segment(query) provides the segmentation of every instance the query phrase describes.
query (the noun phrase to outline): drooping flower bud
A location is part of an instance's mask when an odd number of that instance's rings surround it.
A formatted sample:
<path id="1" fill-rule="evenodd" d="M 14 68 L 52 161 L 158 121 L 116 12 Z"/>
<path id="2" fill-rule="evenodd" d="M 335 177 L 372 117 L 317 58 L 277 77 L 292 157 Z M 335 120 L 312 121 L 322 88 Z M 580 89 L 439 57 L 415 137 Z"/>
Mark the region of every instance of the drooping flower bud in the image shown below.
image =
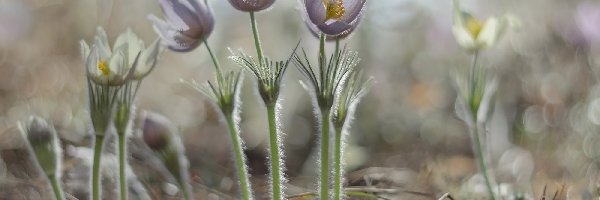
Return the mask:
<path id="1" fill-rule="evenodd" d="M 31 116 L 26 122 L 22 122 L 18 124 L 19 129 L 27 140 L 41 168 L 47 176 L 59 176 L 60 165 L 62 157 L 61 150 L 57 136 L 57 134 L 53 126 L 49 124 L 46 120 L 36 116 Z"/>
<path id="2" fill-rule="evenodd" d="M 180 187 L 188 199 L 190 199 L 190 191 L 188 169 L 189 163 L 184 153 L 183 144 L 172 123 L 164 116 L 154 113 L 146 112 L 143 117 L 144 121 L 142 127 L 144 141 L 154 152 L 156 156 L 160 159 L 169 171 L 177 180 Z"/>
<path id="3" fill-rule="evenodd" d="M 254 12 L 261 11 L 270 7 L 275 1 L 276 0 L 228 0 L 231 5 L 238 10 L 245 12 Z"/>

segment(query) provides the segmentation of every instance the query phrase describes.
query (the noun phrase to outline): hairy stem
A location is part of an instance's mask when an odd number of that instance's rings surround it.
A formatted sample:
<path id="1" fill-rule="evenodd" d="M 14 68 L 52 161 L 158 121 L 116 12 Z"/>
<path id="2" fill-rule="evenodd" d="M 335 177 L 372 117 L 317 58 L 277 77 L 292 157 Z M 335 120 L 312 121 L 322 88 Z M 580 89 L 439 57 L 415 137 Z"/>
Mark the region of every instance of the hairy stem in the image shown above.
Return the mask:
<path id="1" fill-rule="evenodd" d="M 122 133 L 118 133 L 119 159 L 119 172 L 120 192 L 121 200 L 125 200 L 129 197 L 127 193 L 128 189 L 126 173 L 126 167 L 127 163 L 126 156 L 126 144 L 127 146 L 125 133 L 124 132 Z"/>
<path id="2" fill-rule="evenodd" d="M 258 58 L 259 64 L 263 64 L 263 55 L 262 48 L 260 40 L 259 34 L 255 17 L 254 12 L 250 12 L 250 17 L 253 35 Z"/>
<path id="3" fill-rule="evenodd" d="M 270 135 L 270 152 L 272 184 L 272 200 L 278 200 L 282 199 L 281 188 L 282 190 L 281 182 L 282 182 L 281 178 L 280 165 L 281 167 L 280 160 L 280 153 L 277 129 L 276 114 L 276 104 L 267 104 L 267 110 L 269 127 Z"/>
<path id="4" fill-rule="evenodd" d="M 496 199 L 495 194 L 493 190 L 492 183 L 488 169 L 488 167 L 485 156 L 485 153 L 482 141 L 481 142 L 480 136 L 481 132 L 479 123 L 476 123 L 475 127 L 472 127 L 471 129 L 473 137 L 474 147 L 476 152 L 475 153 L 477 157 L 478 164 L 482 173 L 483 174 L 486 186 L 491 199 L 494 200 Z"/>
<path id="5" fill-rule="evenodd" d="M 94 155 L 93 159 L 92 174 L 92 199 L 95 200 L 100 200 L 101 187 L 100 168 L 102 149 L 103 149 L 104 137 L 103 135 L 96 135 L 95 138 Z"/>
<path id="6" fill-rule="evenodd" d="M 329 199 L 328 192 L 329 194 L 329 132 L 330 118 L 329 120 L 330 113 L 330 109 L 321 109 L 321 127 L 322 125 L 321 135 L 320 148 L 321 146 L 320 157 L 320 163 L 321 167 L 320 176 L 320 199 Z"/>
<path id="7" fill-rule="evenodd" d="M 242 145 L 238 130 L 237 130 L 233 115 L 231 114 L 227 114 L 225 115 L 228 125 L 229 131 L 231 136 L 235 159 L 236 165 L 238 172 L 240 186 L 241 192 L 241 198 L 244 200 L 248 200 L 252 199 L 251 196 L 251 189 L 248 178 L 248 174 Z"/>
<path id="8" fill-rule="evenodd" d="M 64 196 L 61 185 L 60 184 L 56 176 L 57 175 L 49 175 L 48 177 L 51 184 L 51 186 L 53 190 L 56 200 L 63 200 L 65 199 Z"/>
<path id="9" fill-rule="evenodd" d="M 478 71 L 477 66 L 478 57 L 478 53 L 474 53 L 472 63 L 470 70 L 470 86 L 471 98 L 469 103 L 469 107 L 471 111 L 473 118 L 473 123 L 470 128 L 471 134 L 473 137 L 473 144 L 475 153 L 477 157 L 479 167 L 484 177 L 486 186 L 491 199 L 494 200 L 496 199 L 492 186 L 493 186 L 488 169 L 487 163 L 485 157 L 485 151 L 483 145 L 483 141 L 481 141 L 480 134 L 484 134 L 484 130 L 485 122 L 478 122 L 478 111 L 481 104 L 480 94 L 478 93 L 478 89 L 479 85 L 477 75 Z"/>
<path id="10" fill-rule="evenodd" d="M 334 188 L 334 199 L 338 200 L 341 199 L 342 191 L 342 168 L 341 170 L 342 162 L 342 139 L 342 135 L 343 127 L 336 127 L 335 144 L 335 151 L 334 160 L 335 166 L 334 185 L 333 190 Z"/>

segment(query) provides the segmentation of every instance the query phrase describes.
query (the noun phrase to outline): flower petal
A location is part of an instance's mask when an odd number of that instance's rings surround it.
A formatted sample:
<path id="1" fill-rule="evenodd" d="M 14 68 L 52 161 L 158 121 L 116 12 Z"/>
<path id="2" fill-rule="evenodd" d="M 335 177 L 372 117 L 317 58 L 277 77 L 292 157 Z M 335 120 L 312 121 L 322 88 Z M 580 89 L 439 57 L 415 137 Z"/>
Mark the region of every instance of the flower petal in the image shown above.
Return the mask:
<path id="1" fill-rule="evenodd" d="M 350 23 L 356 20 L 361 14 L 365 7 L 364 5 L 366 1 L 367 0 L 346 0 L 342 2 L 345 9 L 345 12 L 341 20 L 347 22 L 345 23 Z"/>
<path id="2" fill-rule="evenodd" d="M 128 70 L 126 53 L 124 53 L 128 51 L 128 45 L 126 44 L 120 47 L 115 51 L 110 59 L 109 64 L 108 66 L 110 70 L 110 74 L 113 75 L 113 74 L 117 76 L 116 78 L 123 77 L 127 71 Z"/>
<path id="3" fill-rule="evenodd" d="M 332 21 L 331 23 L 317 24 L 317 27 L 324 33 L 328 35 L 338 35 L 350 29 L 352 26 L 344 22 L 340 21 Z"/>
<path id="4" fill-rule="evenodd" d="M 134 79 L 139 80 L 143 78 L 149 74 L 153 69 L 155 67 L 158 56 L 160 52 L 160 47 L 159 43 L 160 39 L 157 38 L 153 43 L 151 43 L 149 47 L 140 53 L 140 58 L 138 59 L 137 68 L 133 76 Z"/>
<path id="5" fill-rule="evenodd" d="M 85 62 L 90 53 L 90 49 L 87 43 L 83 40 L 81 40 L 80 43 L 80 55 L 83 61 Z"/>
<path id="6" fill-rule="evenodd" d="M 452 29 L 452 31 L 457 42 L 460 46 L 466 49 L 471 50 L 475 49 L 476 45 L 475 43 L 475 39 L 472 36 L 467 30 L 462 27 L 458 26 L 453 26 Z"/>
<path id="7" fill-rule="evenodd" d="M 491 46 L 495 44 L 500 35 L 503 31 L 504 29 L 502 23 L 496 18 L 489 18 L 485 23 L 481 31 L 476 40 L 476 43 L 482 47 L 480 48 L 486 48 Z"/>
<path id="8" fill-rule="evenodd" d="M 112 53 L 108 41 L 106 33 L 102 27 L 97 27 L 97 33 L 95 37 L 95 44 L 101 51 L 99 52 L 102 57 L 109 57 L 111 54 Z"/>
<path id="9" fill-rule="evenodd" d="M 325 5 L 324 5 L 322 0 L 304 0 L 305 10 L 308 17 L 312 23 L 316 24 L 320 24 L 324 23 L 326 18 L 326 14 Z"/>
<path id="10" fill-rule="evenodd" d="M 159 3 L 163 12 L 164 12 L 166 18 L 170 25 L 176 28 L 176 29 L 185 30 L 189 29 L 189 27 L 185 20 L 181 17 L 177 10 L 176 12 L 175 9 L 175 4 L 178 3 L 177 0 L 159 0 Z"/>
<path id="11" fill-rule="evenodd" d="M 276 0 L 228 0 L 231 5 L 238 10 L 245 12 L 255 12 L 263 10 L 270 7 L 275 1 Z"/>

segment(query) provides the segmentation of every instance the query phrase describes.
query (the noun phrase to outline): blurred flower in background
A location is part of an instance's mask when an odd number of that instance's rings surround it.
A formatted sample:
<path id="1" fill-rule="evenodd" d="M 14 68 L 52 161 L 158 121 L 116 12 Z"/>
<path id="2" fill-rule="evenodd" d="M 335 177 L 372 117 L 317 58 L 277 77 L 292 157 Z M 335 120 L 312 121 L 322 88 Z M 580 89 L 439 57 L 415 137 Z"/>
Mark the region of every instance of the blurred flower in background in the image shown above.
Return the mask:
<path id="1" fill-rule="evenodd" d="M 23 39 L 28 35 L 32 25 L 33 21 L 33 16 L 32 9 L 25 4 L 24 1 L 16 0 L 4 0 L 0 2 L 0 47 L 12 45 L 18 42 Z"/>
<path id="2" fill-rule="evenodd" d="M 167 20 L 165 21 L 153 15 L 149 15 L 148 17 L 153 24 L 155 29 L 158 33 L 164 39 L 171 50 L 185 52 L 193 50 L 205 40 L 212 32 L 214 25 L 214 19 L 206 0 L 184 0 L 180 1 L 166 0 L 158 0 Z"/>

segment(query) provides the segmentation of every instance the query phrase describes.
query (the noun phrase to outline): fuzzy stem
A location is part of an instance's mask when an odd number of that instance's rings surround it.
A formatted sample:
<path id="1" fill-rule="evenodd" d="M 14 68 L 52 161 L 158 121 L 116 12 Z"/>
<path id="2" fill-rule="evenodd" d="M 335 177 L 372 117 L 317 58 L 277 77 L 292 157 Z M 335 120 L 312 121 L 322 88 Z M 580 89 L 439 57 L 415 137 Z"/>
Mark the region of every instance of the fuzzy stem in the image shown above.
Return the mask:
<path id="1" fill-rule="evenodd" d="M 272 200 L 278 200 L 282 199 L 281 188 L 281 184 L 280 159 L 279 155 L 280 155 L 279 149 L 277 128 L 276 119 L 276 104 L 267 104 L 267 110 L 269 127 L 270 135 L 270 155 L 271 165 L 272 187 Z"/>
<path id="2" fill-rule="evenodd" d="M 472 64 L 470 70 L 470 81 L 471 99 L 469 103 L 469 107 L 471 111 L 473 118 L 473 125 L 469 128 L 473 136 L 474 150 L 477 157 L 479 167 L 484 177 L 486 186 L 491 199 L 491 200 L 495 200 L 496 198 L 493 190 L 492 183 L 485 158 L 485 153 L 483 145 L 479 135 L 483 133 L 480 129 L 483 129 L 485 121 L 482 123 L 478 122 L 477 118 L 480 102 L 475 102 L 473 99 L 474 96 L 480 94 L 476 94 L 478 85 L 477 80 L 477 70 L 478 53 L 476 52 L 473 56 Z M 479 99 L 475 101 L 482 101 Z"/>
<path id="3" fill-rule="evenodd" d="M 126 156 L 126 144 L 127 146 L 125 133 L 120 133 L 118 134 L 119 156 L 119 172 L 120 192 L 121 200 L 127 200 L 128 196 L 127 192 L 128 190 L 127 180 L 126 173 L 126 167 L 127 163 Z"/>
<path id="4" fill-rule="evenodd" d="M 185 200 L 191 200 L 190 188 L 188 183 L 183 180 L 182 179 L 184 178 L 179 178 L 180 180 L 178 181 L 183 193 L 184 197 Z"/>
<path id="5" fill-rule="evenodd" d="M 93 159 L 92 174 L 92 199 L 95 200 L 100 200 L 100 193 L 101 193 L 100 189 L 101 185 L 100 170 L 100 165 L 103 146 L 104 140 L 104 136 L 102 135 L 96 135 L 95 138 L 94 155 Z"/>
<path id="6" fill-rule="evenodd" d="M 221 84 L 223 80 L 222 81 L 223 77 L 221 70 L 220 65 L 217 59 L 209 45 L 206 39 L 204 39 L 205 46 L 211 57 L 213 63 L 215 67 L 215 69 L 217 73 L 217 80 L 219 84 Z"/>
<path id="7" fill-rule="evenodd" d="M 241 192 L 241 198 L 244 200 L 251 200 L 251 188 L 249 184 L 248 175 L 244 154 L 242 146 L 240 139 L 241 139 L 237 130 L 234 118 L 232 114 L 226 114 L 226 118 L 228 125 L 229 131 L 231 136 L 237 169 L 238 171 L 239 180 Z"/>
<path id="8" fill-rule="evenodd" d="M 335 164 L 334 189 L 334 199 L 339 200 L 343 198 L 341 198 L 342 192 L 342 168 L 341 170 L 342 162 L 341 164 L 342 158 L 342 135 L 343 127 L 336 127 L 335 144 L 335 153 L 334 157 L 335 161 L 334 160 Z"/>
<path id="9" fill-rule="evenodd" d="M 484 148 L 482 142 L 480 138 L 480 131 L 479 124 L 478 122 L 475 126 L 471 128 L 472 133 L 474 141 L 475 153 L 477 157 L 478 164 L 482 172 L 488 192 L 490 196 L 491 200 L 495 200 L 495 194 L 493 190 L 492 183 L 490 176 L 488 172 L 488 166 L 486 162 Z"/>
<path id="10" fill-rule="evenodd" d="M 255 17 L 254 12 L 249 12 L 250 16 L 252 30 L 254 38 L 256 51 L 257 51 L 257 55 L 259 63 L 259 64 L 263 64 L 263 55 L 262 48 L 260 40 L 259 34 Z"/>
<path id="11" fill-rule="evenodd" d="M 56 176 L 57 175 L 49 175 L 48 177 L 51 184 L 51 186 L 53 190 L 56 200 L 63 200 L 65 199 L 64 196 L 62 189 L 58 180 Z"/>
<path id="12" fill-rule="evenodd" d="M 321 133 L 321 138 L 320 145 L 321 149 L 320 156 L 321 157 L 320 162 L 321 166 L 320 179 L 320 199 L 329 199 L 328 192 L 329 194 L 329 138 L 329 134 L 330 118 L 329 120 L 330 110 L 328 109 L 321 109 L 321 124 L 322 128 Z"/>

